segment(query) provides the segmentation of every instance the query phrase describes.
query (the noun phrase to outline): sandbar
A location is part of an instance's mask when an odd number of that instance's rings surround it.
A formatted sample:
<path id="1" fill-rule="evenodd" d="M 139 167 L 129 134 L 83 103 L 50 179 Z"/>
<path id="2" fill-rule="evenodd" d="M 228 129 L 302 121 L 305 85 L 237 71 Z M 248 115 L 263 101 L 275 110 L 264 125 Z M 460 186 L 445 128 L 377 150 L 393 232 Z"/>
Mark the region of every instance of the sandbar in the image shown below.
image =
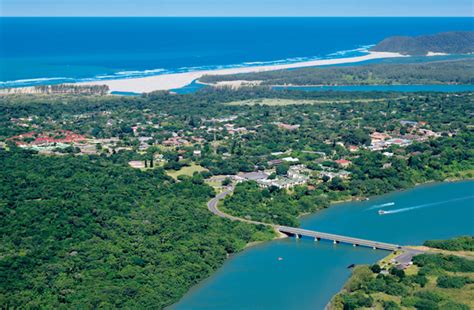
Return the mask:
<path id="1" fill-rule="evenodd" d="M 284 64 L 244 67 L 210 70 L 194 71 L 181 73 L 167 74 L 138 78 L 122 79 L 104 80 L 82 83 L 78 84 L 85 85 L 105 85 L 109 86 L 111 92 L 116 91 L 123 92 L 146 93 L 159 90 L 168 90 L 181 88 L 191 83 L 195 80 L 205 75 L 225 75 L 243 73 L 248 73 L 270 71 L 308 67 L 354 63 L 370 60 L 386 58 L 405 57 L 409 57 L 398 53 L 378 52 L 370 52 L 366 55 L 346 58 L 324 59 Z"/>

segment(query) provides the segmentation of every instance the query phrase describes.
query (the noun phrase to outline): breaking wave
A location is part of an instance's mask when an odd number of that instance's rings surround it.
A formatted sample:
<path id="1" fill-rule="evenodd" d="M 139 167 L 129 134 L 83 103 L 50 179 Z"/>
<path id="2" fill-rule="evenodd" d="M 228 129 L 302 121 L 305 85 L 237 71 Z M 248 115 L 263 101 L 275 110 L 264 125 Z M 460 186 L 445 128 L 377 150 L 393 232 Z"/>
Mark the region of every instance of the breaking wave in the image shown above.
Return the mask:
<path id="1" fill-rule="evenodd" d="M 269 61 L 255 61 L 243 62 L 239 64 L 221 65 L 199 66 L 182 67 L 174 69 L 167 69 L 161 68 L 142 70 L 121 71 L 108 73 L 101 73 L 91 77 L 83 78 L 59 77 L 38 78 L 13 80 L 7 81 L 0 81 L 0 88 L 7 88 L 57 84 L 68 83 L 93 82 L 104 80 L 118 79 L 139 78 L 166 74 L 210 70 L 229 69 L 247 67 L 276 65 L 287 64 L 324 59 L 339 58 L 350 55 L 351 56 L 357 56 L 365 54 L 372 45 L 366 45 L 355 49 L 339 51 L 334 53 L 329 54 L 324 57 L 293 57 L 284 59 Z"/>

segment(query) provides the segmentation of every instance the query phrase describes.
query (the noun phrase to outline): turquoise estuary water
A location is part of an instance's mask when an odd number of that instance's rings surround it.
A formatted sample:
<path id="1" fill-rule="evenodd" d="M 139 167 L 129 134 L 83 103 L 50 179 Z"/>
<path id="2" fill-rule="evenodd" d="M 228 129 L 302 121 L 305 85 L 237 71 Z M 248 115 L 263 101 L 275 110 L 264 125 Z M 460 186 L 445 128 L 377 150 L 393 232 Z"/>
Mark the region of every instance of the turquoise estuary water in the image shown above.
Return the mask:
<path id="1" fill-rule="evenodd" d="M 315 242 L 311 239 L 301 239 L 288 238 L 265 243 L 248 249 L 230 259 L 211 277 L 192 289 L 173 309 L 323 309 L 333 295 L 338 292 L 350 275 L 350 271 L 347 267 L 351 264 L 371 264 L 386 256 L 388 252 L 327 242 Z M 303 218 L 301 226 L 304 228 L 406 245 L 417 245 L 428 239 L 448 238 L 460 235 L 474 234 L 474 181 L 423 185 L 407 191 L 398 192 L 374 198 L 368 201 L 339 204 L 316 214 Z M 379 208 L 388 212 L 384 215 L 378 215 Z M 278 257 L 284 258 L 279 262 Z"/>

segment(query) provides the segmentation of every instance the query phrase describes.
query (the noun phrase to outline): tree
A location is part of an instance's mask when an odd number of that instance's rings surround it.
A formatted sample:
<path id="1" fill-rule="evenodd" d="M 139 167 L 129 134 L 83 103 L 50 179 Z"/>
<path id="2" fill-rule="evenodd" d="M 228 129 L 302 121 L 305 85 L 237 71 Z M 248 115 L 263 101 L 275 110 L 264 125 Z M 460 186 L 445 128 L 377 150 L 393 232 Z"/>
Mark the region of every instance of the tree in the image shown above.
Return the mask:
<path id="1" fill-rule="evenodd" d="M 381 268 L 378 264 L 375 264 L 371 266 L 371 268 L 372 272 L 376 273 L 380 273 L 382 269 Z"/>
<path id="2" fill-rule="evenodd" d="M 289 166 L 290 165 L 282 163 L 284 164 L 281 164 L 277 166 L 276 167 L 276 174 L 282 176 L 287 174 L 289 169 Z"/>

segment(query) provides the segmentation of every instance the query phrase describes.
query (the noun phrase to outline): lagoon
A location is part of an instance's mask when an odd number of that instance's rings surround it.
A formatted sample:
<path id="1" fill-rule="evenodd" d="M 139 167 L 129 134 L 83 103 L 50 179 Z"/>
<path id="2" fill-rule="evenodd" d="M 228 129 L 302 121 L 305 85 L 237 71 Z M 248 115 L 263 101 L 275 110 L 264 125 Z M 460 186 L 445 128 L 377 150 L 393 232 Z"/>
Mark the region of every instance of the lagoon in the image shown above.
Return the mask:
<path id="1" fill-rule="evenodd" d="M 371 264 L 385 256 L 389 252 L 340 244 L 336 245 L 326 241 L 317 242 L 304 238 L 300 240 L 287 238 L 266 243 L 250 248 L 231 258 L 212 276 L 195 287 L 178 303 L 170 308 L 173 309 L 323 309 L 333 295 L 338 292 L 350 275 L 350 270 L 346 267 L 351 264 Z M 474 234 L 474 180 L 461 182 L 424 185 L 410 190 L 398 192 L 374 198 L 368 201 L 339 204 L 301 220 L 301 227 L 316 230 L 406 245 L 418 245 L 428 239 L 437 239 Z M 390 212 L 385 215 L 378 215 L 379 208 Z M 279 262 L 278 257 L 284 258 Z"/>

